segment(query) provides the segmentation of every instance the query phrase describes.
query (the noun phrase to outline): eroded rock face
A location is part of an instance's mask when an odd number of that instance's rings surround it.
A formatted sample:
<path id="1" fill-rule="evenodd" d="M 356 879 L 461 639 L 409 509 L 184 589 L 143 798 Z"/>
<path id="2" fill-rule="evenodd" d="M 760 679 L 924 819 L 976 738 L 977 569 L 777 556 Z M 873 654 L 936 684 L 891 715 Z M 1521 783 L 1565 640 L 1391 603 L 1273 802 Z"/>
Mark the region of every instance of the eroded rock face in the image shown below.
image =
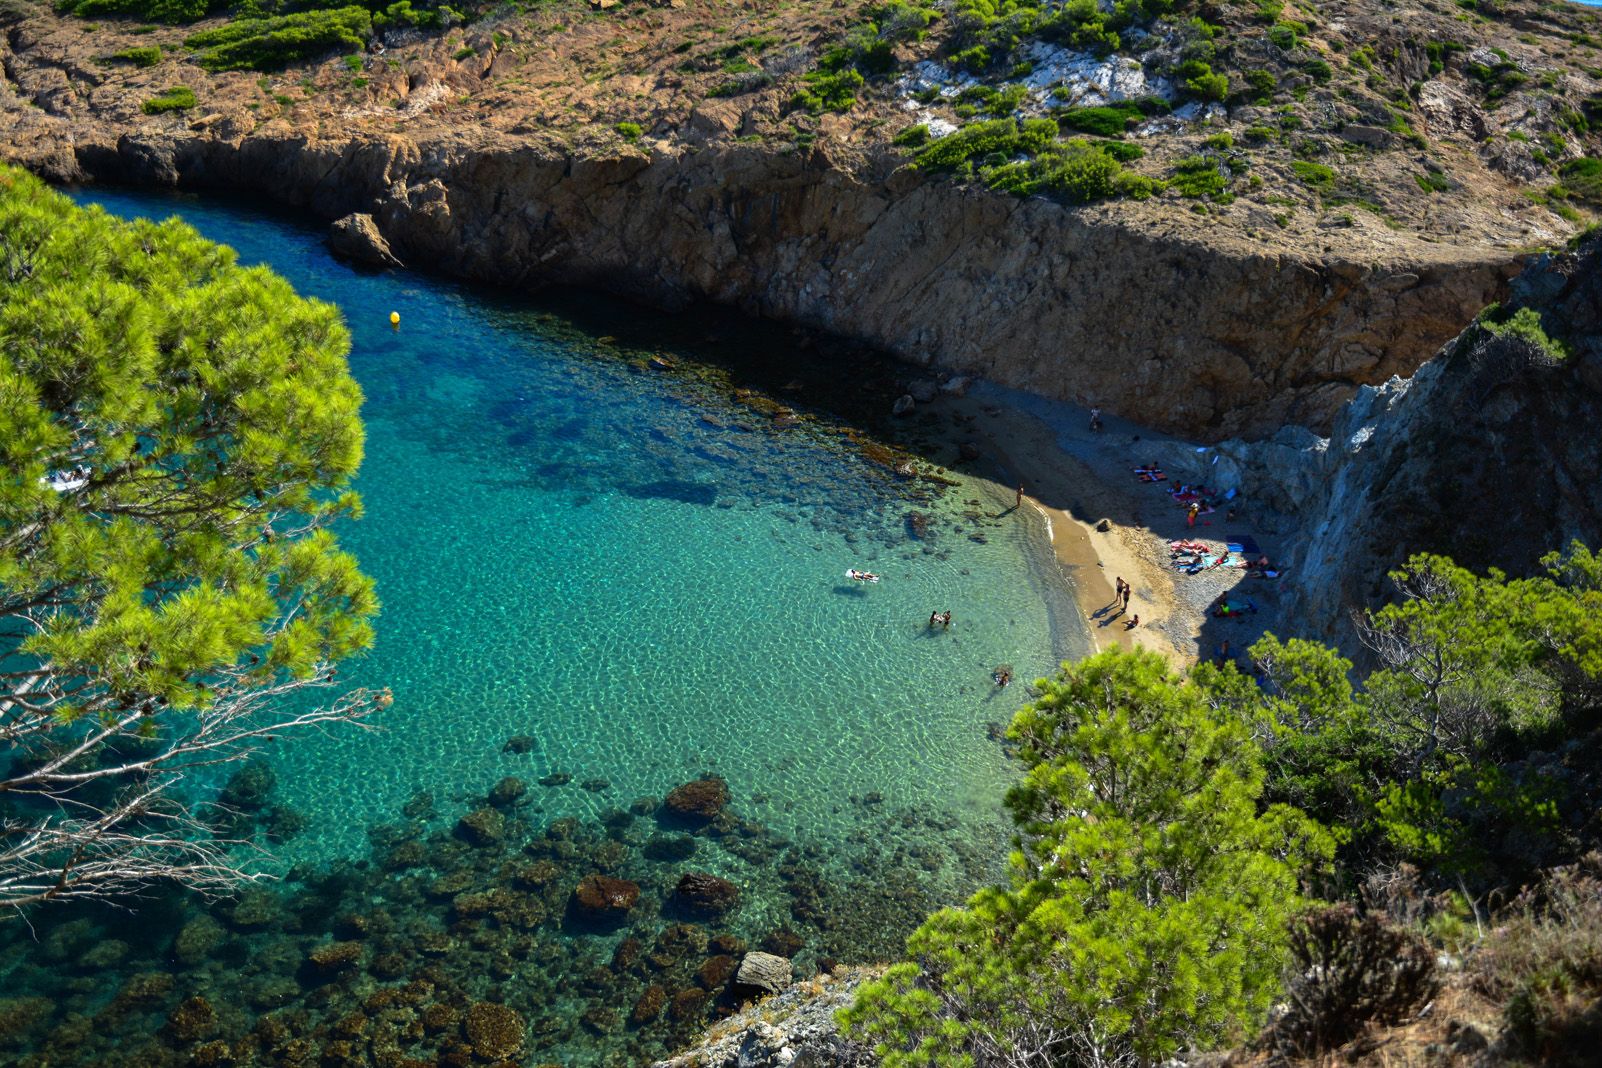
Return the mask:
<path id="1" fill-rule="evenodd" d="M 612 156 L 575 158 L 558 148 L 490 134 L 420 143 L 396 135 L 343 140 L 280 131 L 231 136 L 221 126 L 196 132 L 84 134 L 70 159 L 28 160 L 51 173 L 124 182 L 253 190 L 331 218 L 368 217 L 393 256 L 462 276 L 531 287 L 552 283 L 586 285 L 669 308 L 704 299 L 870 342 L 914 362 L 959 369 L 1052 398 L 1087 400 L 1140 423 L 1204 438 L 1265 434 L 1288 422 L 1322 427 L 1357 386 L 1411 371 L 1504 287 L 1516 267 L 1510 252 L 1403 241 L 1393 248 L 1298 254 L 1270 252 L 1238 239 L 1205 242 L 1184 225 L 1137 226 L 1111 215 L 1035 199 L 1022 201 L 911 172 L 893 155 L 846 160 L 825 149 L 779 155 L 757 144 L 679 144 L 649 156 L 634 148 Z M 371 252 L 373 229 L 357 220 L 346 227 Z"/>

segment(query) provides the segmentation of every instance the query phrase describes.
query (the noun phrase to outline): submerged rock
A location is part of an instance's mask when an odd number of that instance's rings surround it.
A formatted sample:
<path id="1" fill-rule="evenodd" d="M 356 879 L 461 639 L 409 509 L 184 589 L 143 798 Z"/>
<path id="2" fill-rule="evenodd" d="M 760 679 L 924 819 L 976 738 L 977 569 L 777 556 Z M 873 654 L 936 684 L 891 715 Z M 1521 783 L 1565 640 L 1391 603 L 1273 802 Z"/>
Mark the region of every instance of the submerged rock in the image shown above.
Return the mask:
<path id="1" fill-rule="evenodd" d="M 502 752 L 518 755 L 523 755 L 529 753 L 536 747 L 537 741 L 533 736 L 525 735 L 518 735 L 508 738 L 502 747 Z"/>
<path id="2" fill-rule="evenodd" d="M 647 859 L 665 862 L 675 862 L 687 860 L 694 856 L 697 848 L 696 838 L 687 835 L 675 835 L 671 836 L 653 836 L 642 849 L 642 853 Z"/>
<path id="3" fill-rule="evenodd" d="M 225 937 L 225 930 L 210 916 L 202 915 L 185 924 L 176 937 L 174 944 L 174 953 L 180 962 L 190 965 L 196 964 L 207 958 L 221 943 Z"/>
<path id="4" fill-rule="evenodd" d="M 360 961 L 362 954 L 362 945 L 357 941 L 337 941 L 316 947 L 307 955 L 307 964 L 317 972 L 326 974 L 353 967 Z"/>
<path id="5" fill-rule="evenodd" d="M 678 786 L 668 794 L 663 804 L 669 814 L 685 821 L 704 823 L 712 821 L 721 813 L 730 796 L 727 784 L 721 777 L 711 776 Z"/>
<path id="6" fill-rule="evenodd" d="M 734 957 L 724 954 L 720 954 L 710 958 L 701 965 L 696 974 L 698 983 L 708 991 L 716 992 L 724 987 L 736 970 L 737 966 Z"/>
<path id="7" fill-rule="evenodd" d="M 457 834 L 472 845 L 483 847 L 498 844 L 505 836 L 505 817 L 497 809 L 485 807 L 474 810 L 461 818 L 457 826 Z"/>
<path id="8" fill-rule="evenodd" d="M 506 807 L 516 804 L 526 793 L 528 788 L 526 783 L 520 778 L 513 776 L 507 776 L 498 781 L 490 791 L 488 797 L 489 803 L 497 807 Z"/>
<path id="9" fill-rule="evenodd" d="M 675 887 L 674 902 L 690 912 L 706 915 L 721 915 L 737 905 L 740 896 L 738 887 L 729 881 L 708 873 L 693 872 L 683 875 Z"/>
<path id="10" fill-rule="evenodd" d="M 707 992 L 699 987 L 682 990 L 672 996 L 669 1006 L 669 1014 L 675 1021 L 682 1021 L 699 1015 L 703 1009 L 708 998 Z"/>
<path id="11" fill-rule="evenodd" d="M 586 914 L 600 916 L 614 916 L 623 914 L 633 907 L 639 896 L 640 890 L 639 885 L 629 880 L 599 874 L 584 876 L 574 891 L 573 900 L 577 908 Z"/>
<path id="12" fill-rule="evenodd" d="M 247 929 L 263 927 L 275 922 L 282 916 L 277 896 L 270 891 L 260 888 L 253 888 L 243 892 L 230 911 L 228 918 L 236 927 Z"/>
<path id="13" fill-rule="evenodd" d="M 218 1025 L 216 1009 L 203 997 L 193 996 L 181 1003 L 167 1018 L 165 1030 L 174 1041 L 181 1043 L 189 1043 L 210 1037 L 215 1031 Z"/>
<path id="14" fill-rule="evenodd" d="M 664 987 L 653 984 L 646 987 L 637 1000 L 630 1014 L 630 1022 L 635 1025 L 639 1025 L 650 1022 L 660 1016 L 667 1003 L 667 993 Z"/>
<path id="15" fill-rule="evenodd" d="M 465 1013 L 464 1027 L 467 1038 L 477 1056 L 491 1061 L 509 1058 L 520 1050 L 524 1042 L 525 1022 L 519 1014 L 506 1006 L 494 1003 L 478 1002 L 469 1006 Z"/>

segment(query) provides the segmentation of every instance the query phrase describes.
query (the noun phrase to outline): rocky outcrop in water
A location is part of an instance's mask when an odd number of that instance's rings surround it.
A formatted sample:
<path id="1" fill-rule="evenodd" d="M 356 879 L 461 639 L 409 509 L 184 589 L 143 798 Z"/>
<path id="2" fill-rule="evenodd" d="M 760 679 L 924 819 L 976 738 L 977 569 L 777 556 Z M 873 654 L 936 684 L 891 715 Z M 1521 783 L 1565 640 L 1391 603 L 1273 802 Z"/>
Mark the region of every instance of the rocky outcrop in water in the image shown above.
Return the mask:
<path id="1" fill-rule="evenodd" d="M 340 222 L 337 241 L 371 262 L 387 255 L 462 276 L 520 286 L 580 284 L 671 308 L 703 299 L 861 340 L 917 363 L 960 369 L 1049 397 L 1090 401 L 1144 424 L 1210 438 L 1267 433 L 1289 422 L 1319 426 L 1359 385 L 1410 372 L 1485 303 L 1499 296 L 1515 267 L 1509 252 L 1399 240 L 1395 247 L 1285 254 L 1232 235 L 1202 240 L 1191 225 L 1137 223 L 1040 199 L 1020 200 L 916 173 L 891 151 L 861 157 L 837 144 L 781 153 L 756 143 L 683 143 L 586 156 L 527 139 L 491 136 L 321 138 L 287 131 L 238 134 L 216 123 L 201 132 L 85 132 L 73 145 L 22 159 L 53 178 L 252 191 Z"/>
<path id="2" fill-rule="evenodd" d="M 1290 551 L 1281 607 L 1291 632 L 1323 638 L 1354 650 L 1350 613 L 1380 603 L 1390 592 L 1385 574 L 1415 552 L 1440 552 L 1479 572 L 1494 566 L 1517 575 L 1536 571 L 1542 556 L 1578 538 L 1595 548 L 1602 539 L 1602 301 L 1602 237 L 1592 237 L 1578 252 L 1544 259 L 1516 281 L 1509 305 L 1492 317 L 1492 327 L 1474 323 L 1414 375 L 1363 389 L 1337 416 L 1327 440 L 1293 428 L 1264 443 L 1224 442 L 1214 478 L 1218 484 L 1236 484 L 1274 510 Z M 1569 352 L 1535 342 L 1528 334 L 1494 326 L 1518 307 L 1538 312 L 1542 329 Z"/>

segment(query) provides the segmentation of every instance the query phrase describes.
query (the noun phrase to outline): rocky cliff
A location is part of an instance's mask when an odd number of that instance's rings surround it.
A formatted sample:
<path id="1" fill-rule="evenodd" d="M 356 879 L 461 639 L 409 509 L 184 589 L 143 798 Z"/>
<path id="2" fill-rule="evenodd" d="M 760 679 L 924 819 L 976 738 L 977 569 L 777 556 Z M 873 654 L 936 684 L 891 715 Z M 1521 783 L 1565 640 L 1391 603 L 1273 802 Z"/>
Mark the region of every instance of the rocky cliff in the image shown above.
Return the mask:
<path id="1" fill-rule="evenodd" d="M 1378 604 L 1389 593 L 1385 574 L 1415 552 L 1441 552 L 1478 571 L 1494 566 L 1517 575 L 1537 570 L 1541 556 L 1578 538 L 1593 547 L 1602 542 L 1602 298 L 1602 235 L 1594 235 L 1573 253 L 1544 258 L 1516 280 L 1508 303 L 1466 329 L 1414 375 L 1364 389 L 1336 415 L 1329 439 L 1291 428 L 1262 443 L 1225 442 L 1215 471 L 1276 512 L 1289 552 L 1282 608 L 1289 632 L 1333 640 L 1352 649 L 1351 612 Z"/>
<path id="2" fill-rule="evenodd" d="M 1498 31 L 1412 4 L 1379 17 L 1361 4 L 1333 3 L 1316 23 L 1269 27 L 1249 13 L 1214 7 L 1207 42 L 1180 16 L 1130 33 L 1129 55 L 1101 57 L 1035 41 L 1018 46 L 1033 59 L 974 78 L 953 67 L 956 42 L 939 19 L 931 36 L 902 40 L 845 113 L 814 113 L 792 101 L 814 64 L 862 15 L 849 5 L 749 3 L 736 16 L 699 0 L 592 11 L 579 0 L 562 0 L 436 32 L 386 30 L 360 51 L 258 70 L 216 70 L 184 28 L 65 18 L 30 0 L 0 3 L 0 155 L 63 181 L 95 180 L 245 191 L 333 219 L 366 214 L 340 229 L 414 266 L 517 286 L 580 283 L 667 307 L 707 300 L 867 342 L 913 362 L 973 373 L 1050 397 L 1092 403 L 1137 422 L 1213 440 L 1301 423 L 1321 429 L 1358 386 L 1409 373 L 1505 287 L 1527 245 L 1559 241 L 1578 212 L 1544 192 L 1531 200 L 1503 164 L 1538 150 L 1555 167 L 1580 154 L 1591 75 L 1556 58 L 1591 23 L 1568 11 L 1524 21 L 1493 101 L 1472 48 Z M 1175 111 L 1120 136 L 1118 154 L 1159 186 L 1158 195 L 1078 204 L 989 190 L 983 181 L 919 171 L 890 136 L 918 118 L 930 128 L 953 128 L 979 107 L 1084 122 L 1065 109 L 1131 95 Z M 1262 84 L 1221 104 L 1185 103 L 1169 74 L 1180 51 L 1206 50 L 1236 84 Z M 173 111 L 158 102 L 175 83 L 191 88 L 195 102 Z M 1405 85 L 1418 88 L 1418 106 L 1402 120 Z M 1212 193 L 1190 188 L 1201 165 Z M 729 67 L 749 69 L 731 89 Z"/>
<path id="3" fill-rule="evenodd" d="M 1273 252 L 1100 217 L 1042 199 L 1022 200 L 917 174 L 887 152 L 868 158 L 824 146 L 779 154 L 763 146 L 721 143 L 585 156 L 512 138 L 236 136 L 218 133 L 125 133 L 27 161 L 55 178 L 249 191 L 335 219 L 353 212 L 371 215 L 392 251 L 406 263 L 513 286 L 583 284 L 667 307 L 706 300 L 868 342 L 916 363 L 967 371 L 1047 397 L 1094 402 L 1160 428 L 1207 437 L 1267 433 L 1287 423 L 1321 425 L 1357 385 L 1405 372 L 1499 293 L 1516 267 L 1506 252 L 1431 254 L 1428 247 L 1364 260 Z"/>

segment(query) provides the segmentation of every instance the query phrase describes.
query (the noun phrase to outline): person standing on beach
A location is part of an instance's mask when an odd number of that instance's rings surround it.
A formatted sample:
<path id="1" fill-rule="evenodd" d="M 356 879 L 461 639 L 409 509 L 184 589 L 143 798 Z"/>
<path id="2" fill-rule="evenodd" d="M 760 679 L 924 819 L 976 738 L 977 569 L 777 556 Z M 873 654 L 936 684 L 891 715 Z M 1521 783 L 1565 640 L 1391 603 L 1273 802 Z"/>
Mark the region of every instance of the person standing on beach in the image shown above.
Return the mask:
<path id="1" fill-rule="evenodd" d="M 1127 582 L 1123 582 L 1122 595 L 1122 608 L 1127 612 L 1132 593 L 1132 588 L 1131 584 Z"/>
<path id="2" fill-rule="evenodd" d="M 1187 527 L 1194 527 L 1196 519 L 1200 511 L 1200 504 L 1197 502 L 1192 502 L 1189 507 L 1187 514 Z"/>
<path id="3" fill-rule="evenodd" d="M 1122 603 L 1126 584 L 1122 577 L 1118 576 L 1115 581 L 1115 589 L 1114 604 Z"/>
<path id="4" fill-rule="evenodd" d="M 1023 493 L 1023 487 L 1020 483 L 1017 489 L 1017 493 L 1015 503 L 1015 509 L 1021 508 Z"/>

